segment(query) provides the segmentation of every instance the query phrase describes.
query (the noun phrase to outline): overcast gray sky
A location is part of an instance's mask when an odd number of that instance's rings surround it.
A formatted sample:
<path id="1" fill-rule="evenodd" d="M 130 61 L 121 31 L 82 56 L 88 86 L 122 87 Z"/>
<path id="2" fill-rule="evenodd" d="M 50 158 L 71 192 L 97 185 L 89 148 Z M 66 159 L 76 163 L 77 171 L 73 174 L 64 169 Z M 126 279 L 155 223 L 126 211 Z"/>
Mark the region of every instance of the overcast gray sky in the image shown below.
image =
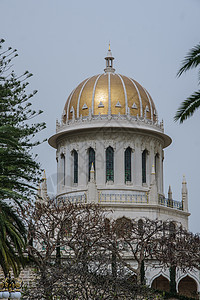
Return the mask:
<path id="1" fill-rule="evenodd" d="M 164 118 L 165 133 L 173 138 L 173 143 L 165 150 L 164 179 L 166 197 L 169 184 L 171 184 L 174 200 L 181 200 L 181 189 L 182 175 L 186 175 L 189 190 L 190 230 L 199 233 L 200 187 L 200 136 L 199 132 L 200 124 L 199 111 L 189 120 L 182 125 L 173 122 L 173 116 L 181 101 L 198 89 L 197 82 L 197 71 L 191 71 L 177 80 L 176 74 L 182 60 L 190 48 L 199 43 L 200 17 L 200 0 L 126 0 L 122 1 L 112 0 L 91 1 L 43 0 L 0 0 L 0 6 L 1 16 L 0 21 L 1 35 L 6 41 L 6 46 L 11 46 L 18 49 L 19 56 L 15 61 L 14 70 L 19 74 L 27 69 L 35 75 L 30 81 L 30 89 L 37 89 L 38 93 L 34 98 L 34 108 L 45 110 L 40 120 L 44 120 L 47 124 L 47 129 L 41 134 L 41 138 L 54 134 L 56 118 L 60 119 L 68 95 L 81 81 L 90 76 L 103 72 L 105 64 L 104 59 L 107 52 L 109 40 L 115 61 L 116 72 L 132 77 L 145 87 L 151 95 L 156 105 L 160 121 Z M 46 143 L 38 147 L 39 159 L 46 170 L 49 190 L 54 191 L 56 178 L 56 168 L 55 151 Z"/>

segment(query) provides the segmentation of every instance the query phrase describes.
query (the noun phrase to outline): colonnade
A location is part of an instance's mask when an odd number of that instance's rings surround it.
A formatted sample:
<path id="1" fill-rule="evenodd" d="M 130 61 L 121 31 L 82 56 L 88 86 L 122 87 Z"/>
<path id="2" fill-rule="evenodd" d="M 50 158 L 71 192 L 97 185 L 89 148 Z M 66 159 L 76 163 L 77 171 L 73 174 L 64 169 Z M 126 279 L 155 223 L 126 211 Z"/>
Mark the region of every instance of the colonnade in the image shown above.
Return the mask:
<path id="1" fill-rule="evenodd" d="M 87 185 L 89 180 L 89 149 L 92 148 L 95 153 L 95 178 L 97 186 L 101 188 L 112 186 L 112 189 L 119 188 L 128 188 L 132 189 L 144 187 L 149 187 L 151 180 L 152 165 L 154 165 L 156 170 L 156 177 L 158 190 L 159 194 L 163 192 L 163 152 L 162 147 L 155 147 L 154 141 L 150 142 L 149 144 L 145 145 L 136 141 L 128 142 L 125 143 L 120 141 L 108 141 L 104 142 L 97 139 L 94 144 L 89 141 L 80 141 L 80 143 L 70 143 L 66 142 L 66 144 L 59 148 L 57 155 L 58 181 L 58 194 L 61 189 L 76 190 L 87 189 Z M 113 149 L 113 180 L 106 180 L 106 150 L 109 146 Z M 129 146 L 131 149 L 131 181 L 125 181 L 125 151 Z M 146 182 L 143 182 L 142 172 L 144 167 L 142 161 L 142 154 L 145 150 L 146 154 L 146 159 L 145 163 L 146 173 Z M 77 154 L 78 160 L 77 180 L 75 180 L 74 170 L 75 160 L 75 153 Z"/>

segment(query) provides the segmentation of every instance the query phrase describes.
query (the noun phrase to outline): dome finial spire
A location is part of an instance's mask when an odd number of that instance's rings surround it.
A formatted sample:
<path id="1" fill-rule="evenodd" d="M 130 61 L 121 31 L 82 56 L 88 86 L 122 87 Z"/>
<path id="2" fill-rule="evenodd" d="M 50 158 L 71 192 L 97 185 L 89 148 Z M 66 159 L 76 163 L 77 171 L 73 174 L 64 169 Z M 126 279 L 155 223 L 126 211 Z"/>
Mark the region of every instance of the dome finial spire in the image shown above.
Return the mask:
<path id="1" fill-rule="evenodd" d="M 110 40 L 109 43 L 109 51 L 111 51 L 110 44 Z"/>
<path id="2" fill-rule="evenodd" d="M 113 67 L 113 63 L 114 57 L 112 55 L 110 44 L 110 40 L 109 43 L 109 48 L 107 54 L 106 58 L 105 56 L 106 64 L 106 68 L 103 70 L 107 73 L 108 72 L 114 73 L 115 71 L 115 69 Z"/>

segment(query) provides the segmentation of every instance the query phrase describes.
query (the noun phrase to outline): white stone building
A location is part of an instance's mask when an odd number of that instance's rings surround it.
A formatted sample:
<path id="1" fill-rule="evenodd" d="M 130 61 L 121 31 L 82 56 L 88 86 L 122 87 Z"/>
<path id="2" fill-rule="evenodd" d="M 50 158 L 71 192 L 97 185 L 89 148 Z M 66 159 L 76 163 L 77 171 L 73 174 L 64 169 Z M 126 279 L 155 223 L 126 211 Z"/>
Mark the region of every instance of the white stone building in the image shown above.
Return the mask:
<path id="1" fill-rule="evenodd" d="M 182 223 L 184 227 L 188 229 L 188 199 L 186 182 L 183 177 L 182 190 L 182 198 L 180 202 L 172 200 L 171 188 L 169 187 L 168 198 L 165 197 L 163 187 L 163 171 L 164 149 L 170 145 L 172 141 L 170 137 L 164 133 L 163 122 L 159 123 L 156 107 L 148 91 L 133 79 L 116 73 L 113 64 L 113 58 L 109 45 L 104 73 L 93 76 L 80 83 L 70 94 L 64 107 L 61 122 L 56 122 L 56 134 L 49 138 L 49 144 L 56 149 L 57 171 L 57 196 L 66 198 L 73 202 L 81 202 L 85 203 L 94 202 L 113 209 L 113 218 L 118 218 L 124 216 L 131 218 L 141 217 L 156 218 L 163 220 L 171 219 Z M 157 277 L 162 280 L 169 280 L 169 271 L 157 270 L 146 270 L 147 282 L 150 286 Z M 177 290 L 182 279 L 185 278 L 185 287 L 189 281 L 199 290 L 197 273 L 186 274 L 177 274 Z"/>

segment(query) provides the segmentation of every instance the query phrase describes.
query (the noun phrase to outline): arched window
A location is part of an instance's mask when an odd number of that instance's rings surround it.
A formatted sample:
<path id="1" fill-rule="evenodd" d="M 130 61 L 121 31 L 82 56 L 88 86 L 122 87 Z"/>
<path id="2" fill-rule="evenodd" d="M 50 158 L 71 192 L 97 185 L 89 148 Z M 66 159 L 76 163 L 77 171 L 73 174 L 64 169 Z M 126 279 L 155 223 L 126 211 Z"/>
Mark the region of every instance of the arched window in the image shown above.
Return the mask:
<path id="1" fill-rule="evenodd" d="M 73 150 L 73 167 L 74 183 L 78 183 L 78 154 L 76 150 Z"/>
<path id="2" fill-rule="evenodd" d="M 112 147 L 110 145 L 106 150 L 106 182 L 109 181 L 114 181 L 114 151 Z"/>
<path id="3" fill-rule="evenodd" d="M 88 176 L 90 182 L 90 172 L 92 164 L 93 162 L 94 169 L 95 171 L 95 153 L 94 149 L 90 147 L 88 152 L 89 158 L 89 165 L 88 163 L 89 171 Z"/>
<path id="4" fill-rule="evenodd" d="M 188 298 L 197 299 L 198 299 L 198 288 L 197 283 L 194 279 L 187 275 L 182 279 L 180 281 L 178 285 L 178 291 L 180 295 L 187 296 Z"/>
<path id="5" fill-rule="evenodd" d="M 156 181 L 158 181 L 159 171 L 159 155 L 158 152 L 155 156 L 155 162 L 154 163 L 155 167 Z"/>
<path id="6" fill-rule="evenodd" d="M 170 288 L 170 285 L 169 280 L 162 275 L 159 276 L 153 280 L 151 287 L 158 290 L 165 291 L 169 292 Z"/>
<path id="7" fill-rule="evenodd" d="M 62 152 L 61 157 L 61 161 L 62 167 L 61 165 L 62 171 L 61 171 L 63 175 L 63 180 L 62 181 L 64 186 L 65 184 L 65 156 Z"/>
<path id="8" fill-rule="evenodd" d="M 146 183 L 146 169 L 147 155 L 147 150 L 145 149 L 142 153 L 142 183 Z"/>
<path id="9" fill-rule="evenodd" d="M 131 182 L 131 156 L 132 150 L 129 146 L 125 151 L 124 155 L 125 163 L 125 182 Z"/>

